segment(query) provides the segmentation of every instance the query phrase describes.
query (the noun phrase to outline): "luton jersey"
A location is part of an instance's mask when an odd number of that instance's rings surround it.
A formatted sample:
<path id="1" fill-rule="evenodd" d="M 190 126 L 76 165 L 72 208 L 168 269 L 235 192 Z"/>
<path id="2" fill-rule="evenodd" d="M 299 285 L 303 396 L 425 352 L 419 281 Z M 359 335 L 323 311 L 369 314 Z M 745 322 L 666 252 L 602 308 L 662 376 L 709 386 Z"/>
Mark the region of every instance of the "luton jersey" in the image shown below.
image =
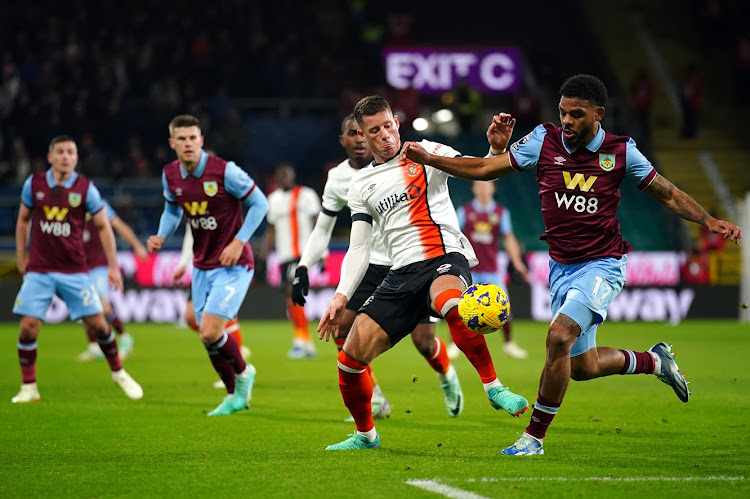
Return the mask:
<path id="1" fill-rule="evenodd" d="M 656 176 L 656 170 L 637 148 L 632 138 L 611 134 L 601 128 L 589 144 L 573 151 L 568 150 L 562 140 L 562 129 L 550 123 L 538 126 L 529 134 L 512 145 L 509 152 L 512 166 L 518 171 L 536 166 L 545 232 L 540 238 L 548 242 L 551 259 L 564 264 L 577 263 L 605 257 L 619 257 L 633 249 L 620 235 L 620 224 L 615 215 L 620 198 L 619 186 L 625 178 L 640 190 L 647 188 Z"/>
<path id="2" fill-rule="evenodd" d="M 255 182 L 236 164 L 202 152 L 200 161 L 196 169 L 192 174 L 188 174 L 177 160 L 164 167 L 162 180 L 165 198 L 170 203 L 181 207 L 190 225 L 194 239 L 193 250 L 195 267 L 202 270 L 208 270 L 221 267 L 219 259 L 220 254 L 240 230 L 244 220 L 242 204 L 256 186 Z M 243 250 L 237 265 L 253 268 L 254 260 L 249 243 L 245 243 Z"/>
<path id="3" fill-rule="evenodd" d="M 313 229 L 313 217 L 317 216 L 320 211 L 320 201 L 315 191 L 308 187 L 298 185 L 289 190 L 277 189 L 268 195 L 268 205 L 267 222 L 275 226 L 275 245 L 277 257 L 282 264 L 299 259 L 303 248 Z"/>
<path id="4" fill-rule="evenodd" d="M 483 207 L 475 200 L 461 206 L 457 212 L 460 228 L 469 240 L 477 256 L 479 262 L 473 270 L 479 272 L 488 272 L 493 273 L 497 272 L 497 256 L 500 238 L 512 232 L 512 228 L 509 211 L 501 205 L 492 200 L 487 207 Z"/>
<path id="5" fill-rule="evenodd" d="M 106 255 L 100 239 L 99 231 L 94 225 L 91 219 L 92 215 L 86 212 L 86 222 L 83 234 L 83 239 L 86 257 L 87 268 L 91 269 L 99 267 L 108 266 Z M 116 213 L 107 201 L 103 201 L 107 216 L 110 222 L 116 217 Z"/>
<path id="6" fill-rule="evenodd" d="M 334 216 L 348 204 L 348 192 L 352 181 L 352 177 L 358 170 L 352 167 L 348 159 L 329 171 L 327 181 L 324 188 L 322 200 L 323 211 L 329 215 Z M 369 263 L 374 265 L 391 266 L 392 262 L 388 256 L 385 245 L 377 227 L 375 225 L 373 232 Z"/>
<path id="7" fill-rule="evenodd" d="M 353 175 L 347 201 L 355 221 L 358 214 L 370 217 L 379 226 L 380 236 L 384 241 L 394 269 L 454 252 L 463 254 L 473 267 L 477 262 L 473 249 L 467 238 L 460 231 L 455 210 L 452 203 L 447 183 L 448 174 L 429 166 L 408 161 L 405 165 L 401 165 L 397 156 L 382 164 L 372 164 L 358 171 Z M 424 140 L 419 144 L 432 154 L 454 157 L 459 156 L 459 152 L 445 145 Z"/>
<path id="8" fill-rule="evenodd" d="M 99 192 L 90 180 L 84 178 L 75 173 L 62 185 L 55 184 L 51 171 L 33 173 L 26 181 L 22 190 L 22 203 L 32 210 L 32 221 L 29 263 L 27 268 L 29 272 L 85 273 L 87 270 L 83 239 L 86 212 L 96 214 L 103 206 Z"/>

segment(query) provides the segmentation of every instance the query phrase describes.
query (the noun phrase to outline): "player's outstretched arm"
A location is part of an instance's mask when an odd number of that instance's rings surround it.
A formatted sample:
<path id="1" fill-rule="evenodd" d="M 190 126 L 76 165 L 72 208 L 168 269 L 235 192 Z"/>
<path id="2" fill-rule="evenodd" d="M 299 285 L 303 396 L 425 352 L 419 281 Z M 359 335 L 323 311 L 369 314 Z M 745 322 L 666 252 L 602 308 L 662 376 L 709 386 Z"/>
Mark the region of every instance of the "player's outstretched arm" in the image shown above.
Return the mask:
<path id="1" fill-rule="evenodd" d="M 110 284 L 117 290 L 122 291 L 123 287 L 122 276 L 117 261 L 115 236 L 106 213 L 106 209 L 102 209 L 93 215 L 91 220 L 99 232 L 100 239 L 108 262 L 108 276 Z"/>
<path id="2" fill-rule="evenodd" d="M 32 210 L 21 202 L 19 209 L 16 228 L 16 252 L 17 268 L 22 275 L 25 274 L 28 263 L 28 256 L 26 252 L 26 248 L 28 243 L 31 225 Z"/>
<path id="3" fill-rule="evenodd" d="M 169 202 L 165 202 L 165 207 L 160 219 L 157 235 L 150 236 L 147 241 L 147 248 L 149 252 L 154 253 L 162 249 L 165 238 L 172 233 L 178 226 L 182 218 L 182 212 L 180 207 Z"/>
<path id="4" fill-rule="evenodd" d="M 148 257 L 148 252 L 129 225 L 118 216 L 115 216 L 110 222 L 113 229 L 124 238 L 133 249 L 139 259 L 144 260 Z"/>
<path id="5" fill-rule="evenodd" d="M 493 180 L 513 172 L 508 153 L 497 156 L 480 158 L 472 157 L 462 157 L 454 158 L 430 154 L 419 143 L 406 141 L 403 146 L 398 160 L 404 163 L 409 160 L 422 164 L 431 166 L 444 171 L 455 177 L 473 180 Z"/>
<path id="6" fill-rule="evenodd" d="M 298 305 L 304 305 L 306 301 L 304 297 L 309 293 L 309 282 L 307 273 L 307 269 L 316 262 L 322 259 L 328 246 L 336 221 L 336 217 L 321 212 L 318 216 L 313 229 L 302 252 L 298 266 L 295 272 L 295 277 L 292 284 L 291 297 L 292 302 Z"/>
<path id="7" fill-rule="evenodd" d="M 723 234 L 725 239 L 731 239 L 737 244 L 741 238 L 741 228 L 730 222 L 714 218 L 690 196 L 675 186 L 661 175 L 657 174 L 652 182 L 644 191 L 663 204 L 670 210 L 684 219 L 703 225 L 713 232 Z"/>

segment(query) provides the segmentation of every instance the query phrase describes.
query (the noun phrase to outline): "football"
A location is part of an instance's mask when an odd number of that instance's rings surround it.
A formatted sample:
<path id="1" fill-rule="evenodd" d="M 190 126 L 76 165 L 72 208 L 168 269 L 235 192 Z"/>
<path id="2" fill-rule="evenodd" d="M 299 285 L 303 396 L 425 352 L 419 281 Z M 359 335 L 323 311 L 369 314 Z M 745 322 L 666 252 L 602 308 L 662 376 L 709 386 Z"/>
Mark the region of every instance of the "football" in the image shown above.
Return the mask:
<path id="1" fill-rule="evenodd" d="M 477 333 L 484 334 L 492 333 L 503 326 L 510 316 L 510 304 L 507 296 L 502 289 L 494 284 L 485 282 L 471 285 L 462 293 L 458 305 L 458 312 L 464 324 L 471 330 Z"/>

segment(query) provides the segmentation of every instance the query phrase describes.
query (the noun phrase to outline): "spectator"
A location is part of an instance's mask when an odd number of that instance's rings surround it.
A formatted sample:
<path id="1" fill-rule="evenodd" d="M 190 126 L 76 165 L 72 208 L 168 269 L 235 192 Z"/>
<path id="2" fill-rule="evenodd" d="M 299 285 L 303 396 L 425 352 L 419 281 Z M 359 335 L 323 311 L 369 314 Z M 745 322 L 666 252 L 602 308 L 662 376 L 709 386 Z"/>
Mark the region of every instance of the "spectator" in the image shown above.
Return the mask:
<path id="1" fill-rule="evenodd" d="M 704 92 L 704 83 L 696 65 L 692 64 L 685 71 L 680 90 L 682 114 L 682 125 L 681 134 L 682 138 L 695 139 L 698 135 L 699 112 L 703 104 Z"/>
<path id="2" fill-rule="evenodd" d="M 632 104 L 634 108 L 637 125 L 643 134 L 638 141 L 639 148 L 647 150 L 646 151 L 650 150 L 651 138 L 651 113 L 653 102 L 653 94 L 654 90 L 652 80 L 647 71 L 642 67 L 638 72 L 630 87 L 630 93 Z"/>

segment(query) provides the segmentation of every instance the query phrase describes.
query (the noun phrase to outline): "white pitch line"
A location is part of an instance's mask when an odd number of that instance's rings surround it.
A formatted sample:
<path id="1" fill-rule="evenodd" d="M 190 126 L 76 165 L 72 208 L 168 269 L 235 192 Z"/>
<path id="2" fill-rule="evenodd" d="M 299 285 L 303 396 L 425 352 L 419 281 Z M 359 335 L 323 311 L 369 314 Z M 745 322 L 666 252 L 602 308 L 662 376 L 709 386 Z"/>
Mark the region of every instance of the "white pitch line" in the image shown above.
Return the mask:
<path id="1" fill-rule="evenodd" d="M 720 475 L 716 476 L 692 477 L 691 476 L 681 477 L 582 477 L 578 478 L 572 477 L 508 477 L 492 478 L 468 479 L 467 482 L 508 482 L 531 481 L 579 482 L 584 481 L 619 482 L 689 482 L 693 481 L 697 482 L 724 481 L 729 482 L 746 480 L 745 476 L 729 476 Z"/>
<path id="2" fill-rule="evenodd" d="M 457 488 L 442 484 L 436 480 L 418 479 L 411 479 L 404 482 L 410 485 L 454 499 L 490 499 L 485 496 L 483 496 Z"/>

